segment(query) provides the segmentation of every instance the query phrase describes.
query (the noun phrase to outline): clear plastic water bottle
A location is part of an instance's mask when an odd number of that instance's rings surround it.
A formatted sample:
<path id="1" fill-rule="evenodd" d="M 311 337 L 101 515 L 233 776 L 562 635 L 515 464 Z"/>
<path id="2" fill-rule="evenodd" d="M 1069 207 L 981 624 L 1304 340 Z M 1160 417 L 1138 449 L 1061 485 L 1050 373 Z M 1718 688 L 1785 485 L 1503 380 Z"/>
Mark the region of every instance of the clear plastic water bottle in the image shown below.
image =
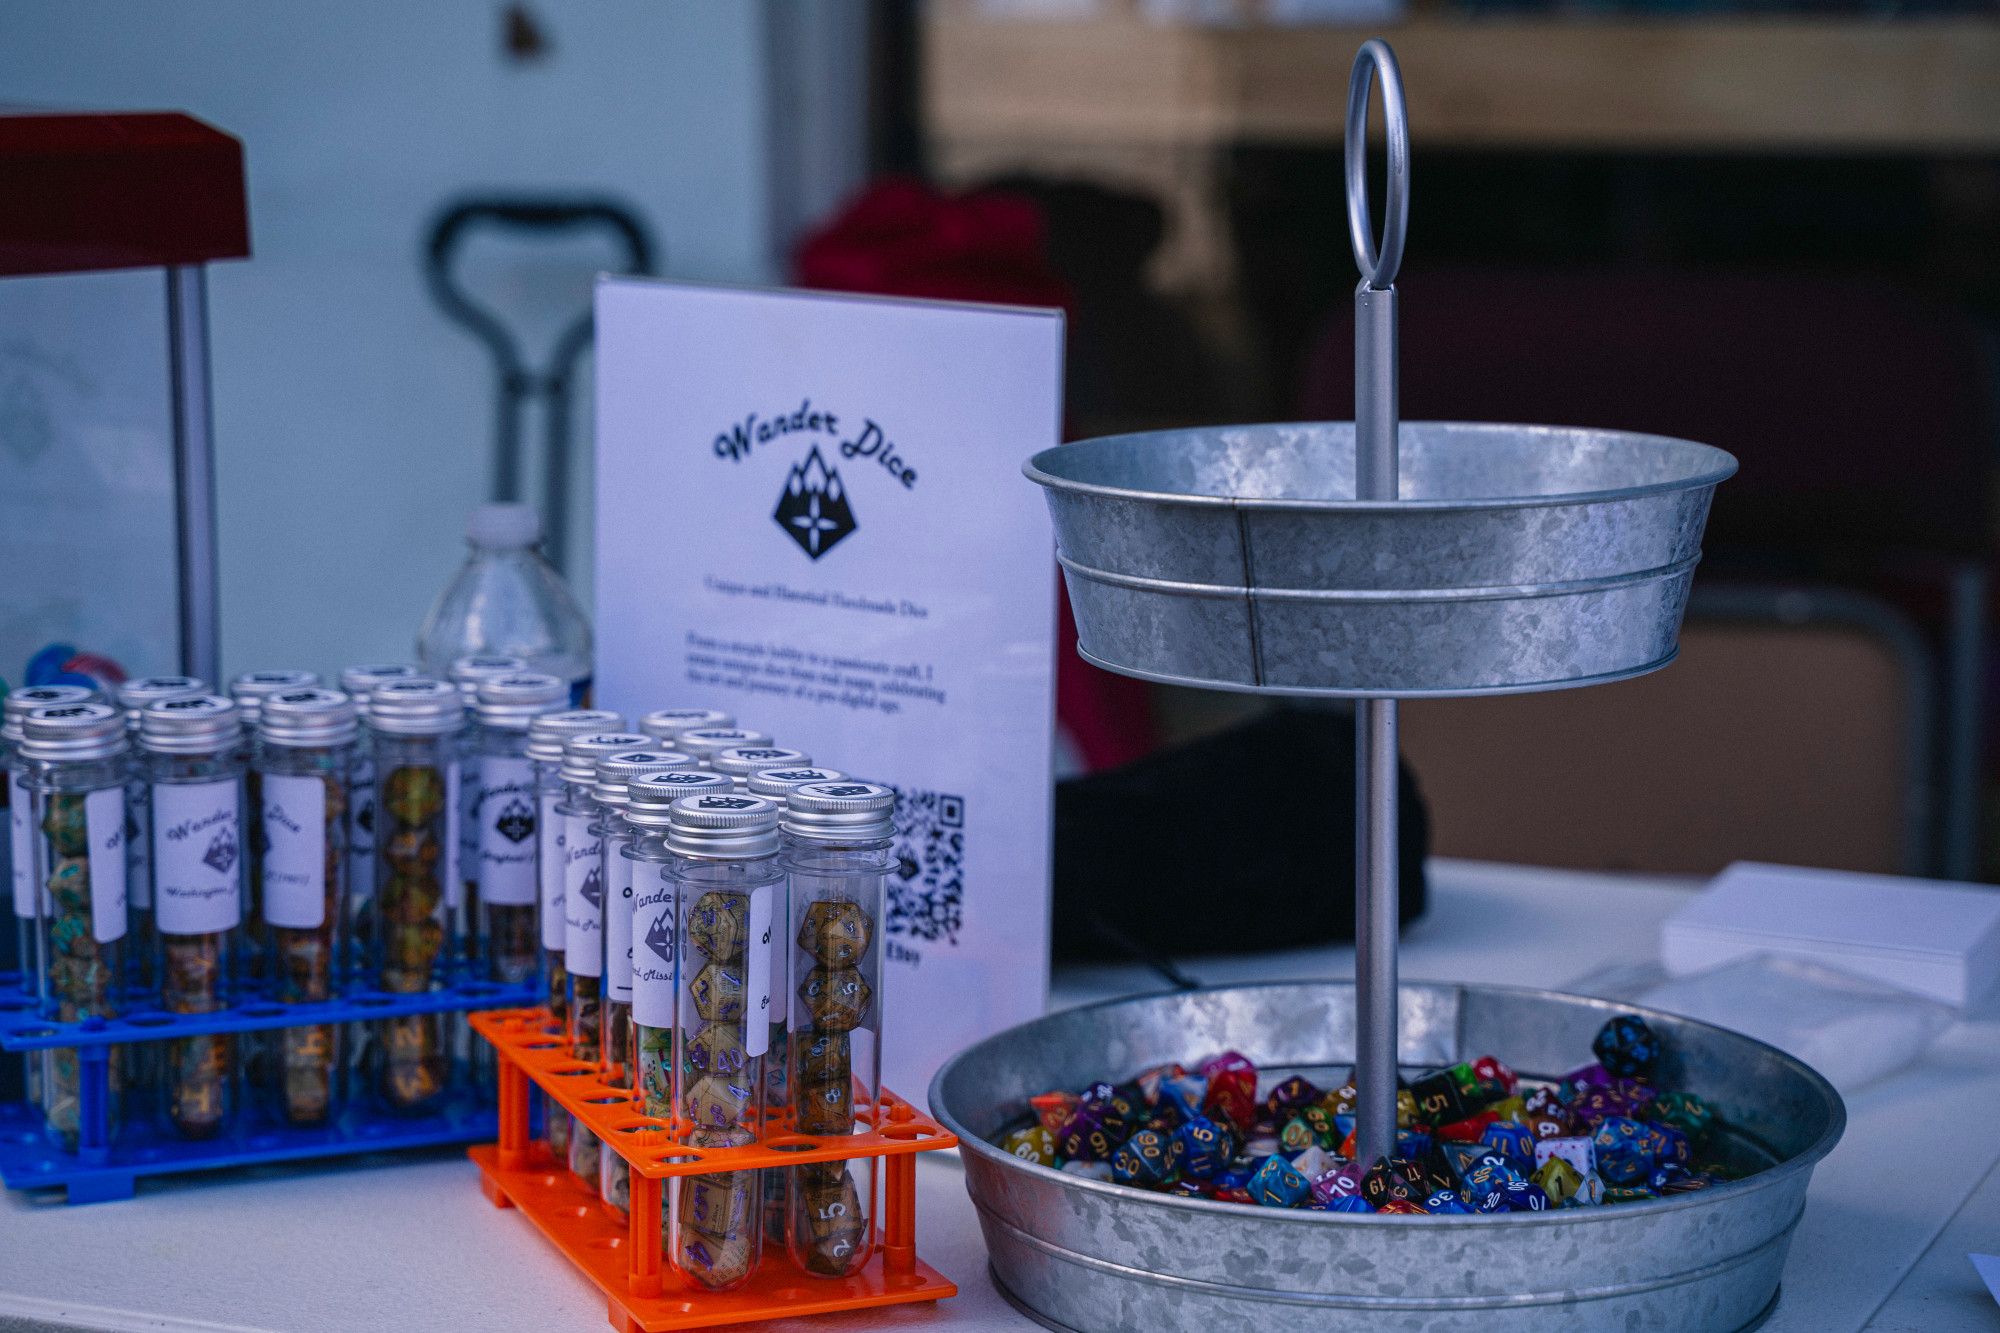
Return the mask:
<path id="1" fill-rule="evenodd" d="M 592 667 L 591 627 L 567 585 L 536 548 L 542 534 L 539 516 L 533 505 L 491 502 L 474 509 L 467 523 L 468 559 L 428 613 L 419 634 L 418 649 L 426 673 L 444 680 L 453 662 L 467 655 L 511 654 L 525 659 L 530 670 L 555 675 L 570 682 L 572 703 L 581 704 L 588 692 Z"/>

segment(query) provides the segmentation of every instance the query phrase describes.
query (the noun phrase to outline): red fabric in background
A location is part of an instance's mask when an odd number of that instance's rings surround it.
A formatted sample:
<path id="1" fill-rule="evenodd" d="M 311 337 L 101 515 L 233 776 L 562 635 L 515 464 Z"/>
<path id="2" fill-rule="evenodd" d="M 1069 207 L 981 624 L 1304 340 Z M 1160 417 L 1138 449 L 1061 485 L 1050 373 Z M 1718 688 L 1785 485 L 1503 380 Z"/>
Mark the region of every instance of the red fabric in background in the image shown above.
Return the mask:
<path id="1" fill-rule="evenodd" d="M 805 237 L 795 251 L 793 281 L 800 287 L 893 296 L 1075 309 L 1072 288 L 1048 261 L 1046 218 L 1035 201 L 994 189 L 951 195 L 909 178 L 888 178 L 875 182 L 823 226 Z M 1075 626 L 1065 592 L 1059 598 L 1056 681 L 1058 726 L 1089 772 L 1116 766 L 1151 752 L 1154 737 L 1149 700 L 1144 684 L 1095 669 L 1077 657 Z"/>

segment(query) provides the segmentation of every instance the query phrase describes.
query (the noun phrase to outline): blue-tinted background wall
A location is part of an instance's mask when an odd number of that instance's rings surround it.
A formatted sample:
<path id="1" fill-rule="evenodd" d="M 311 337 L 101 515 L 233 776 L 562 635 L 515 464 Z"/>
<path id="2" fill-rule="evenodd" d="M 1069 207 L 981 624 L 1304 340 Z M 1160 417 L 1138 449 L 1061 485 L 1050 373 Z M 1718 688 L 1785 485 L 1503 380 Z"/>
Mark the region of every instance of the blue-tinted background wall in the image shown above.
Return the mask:
<path id="1" fill-rule="evenodd" d="M 224 671 L 297 664 L 331 672 L 344 662 L 407 657 L 421 614 L 460 560 L 463 514 L 487 493 L 494 375 L 483 350 L 437 311 L 424 289 L 419 250 L 428 224 L 445 200 L 469 192 L 611 194 L 647 219 L 673 276 L 753 283 L 771 278 L 763 5 L 744 3 L 663 4 L 648 0 L 543 0 L 523 7 L 547 41 L 542 55 L 524 59 L 507 52 L 504 6 L 491 0 L 344 0 L 332 5 L 235 0 L 161 4 L 154 0 L 10 0 L 0 8 L 0 103 L 186 110 L 244 140 L 255 258 L 211 270 L 211 335 L 219 489 Z M 588 298 L 590 273 L 614 252 L 589 240 L 554 249 L 485 236 L 467 247 L 468 284 L 515 319 L 536 349 Z M 572 550 L 589 550 L 587 449 L 572 481 Z M 578 393 L 579 437 L 587 440 L 588 391 Z M 585 606 L 590 561 L 573 561 Z M 135 672 L 173 669 L 165 660 L 126 663 Z"/>

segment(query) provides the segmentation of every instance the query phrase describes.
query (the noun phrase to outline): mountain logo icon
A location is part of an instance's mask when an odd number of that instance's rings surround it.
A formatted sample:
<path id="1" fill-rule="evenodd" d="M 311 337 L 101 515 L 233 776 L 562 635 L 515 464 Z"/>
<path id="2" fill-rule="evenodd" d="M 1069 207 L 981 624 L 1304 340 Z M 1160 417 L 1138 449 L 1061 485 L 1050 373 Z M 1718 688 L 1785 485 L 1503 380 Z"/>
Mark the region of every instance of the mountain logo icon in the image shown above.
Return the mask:
<path id="1" fill-rule="evenodd" d="M 499 813 L 495 823 L 495 830 L 511 842 L 518 845 L 534 835 L 536 829 L 535 812 L 519 796 L 509 800 Z"/>
<path id="2" fill-rule="evenodd" d="M 580 887 L 580 894 L 593 910 L 601 911 L 603 902 L 603 887 L 601 871 L 599 867 L 592 867 L 586 873 Z"/>
<path id="3" fill-rule="evenodd" d="M 225 826 L 216 832 L 203 857 L 203 861 L 219 873 L 226 874 L 234 867 L 239 854 L 238 843 L 232 830 Z"/>
<path id="4" fill-rule="evenodd" d="M 816 445 L 790 470 L 772 518 L 815 562 L 857 529 L 857 523 L 838 471 L 827 466 Z"/>
<path id="5" fill-rule="evenodd" d="M 649 926 L 645 938 L 645 943 L 662 961 L 671 966 L 675 960 L 675 936 L 671 913 L 657 916 Z"/>

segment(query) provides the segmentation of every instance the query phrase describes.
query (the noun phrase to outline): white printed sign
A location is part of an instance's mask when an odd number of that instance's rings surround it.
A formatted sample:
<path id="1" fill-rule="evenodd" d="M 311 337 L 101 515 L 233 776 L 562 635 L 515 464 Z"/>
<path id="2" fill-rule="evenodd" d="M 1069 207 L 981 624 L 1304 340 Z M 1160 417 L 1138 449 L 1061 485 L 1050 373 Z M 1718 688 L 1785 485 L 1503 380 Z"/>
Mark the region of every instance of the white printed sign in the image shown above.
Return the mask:
<path id="1" fill-rule="evenodd" d="M 1057 312 L 605 279 L 597 295 L 597 693 L 602 704 L 635 715 L 666 705 L 712 706 L 833 768 L 899 788 L 899 855 L 909 874 L 892 876 L 884 922 L 884 1076 L 902 1095 L 920 1098 L 936 1066 L 970 1041 L 1043 1012 L 1047 992 L 1055 573 L 1044 501 L 1019 472 L 1025 457 L 1058 441 L 1063 324 Z"/>
<path id="2" fill-rule="evenodd" d="M 241 921 L 241 863 L 243 852 L 241 821 L 241 781 L 233 778 L 219 781 L 155 784 L 152 801 L 154 896 L 157 928 L 164 934 L 189 936 L 234 929 Z"/>
<path id="3" fill-rule="evenodd" d="M 318 777 L 266 774 L 261 777 L 262 825 L 266 845 L 262 859 L 264 916 L 269 924 L 292 929 L 317 929 L 325 923 L 326 875 L 327 860 L 324 780 Z"/>
<path id="4" fill-rule="evenodd" d="M 537 844 L 536 800 L 532 765 L 526 758 L 487 756 L 480 758 L 480 785 L 475 817 L 478 848 L 477 879 L 482 903 L 517 907 L 534 905 L 537 898 L 536 860 Z"/>

